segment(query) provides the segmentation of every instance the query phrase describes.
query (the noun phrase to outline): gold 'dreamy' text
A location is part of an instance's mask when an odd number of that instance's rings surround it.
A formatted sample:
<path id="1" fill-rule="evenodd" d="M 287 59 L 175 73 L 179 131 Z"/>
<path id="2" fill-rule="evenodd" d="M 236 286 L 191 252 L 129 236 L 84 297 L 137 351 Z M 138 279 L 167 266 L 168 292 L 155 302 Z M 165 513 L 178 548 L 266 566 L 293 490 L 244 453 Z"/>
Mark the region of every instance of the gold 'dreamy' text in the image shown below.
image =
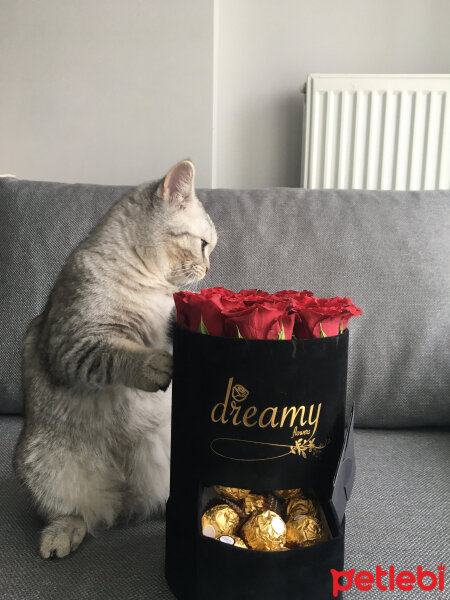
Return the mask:
<path id="1" fill-rule="evenodd" d="M 261 428 L 281 428 L 287 426 L 291 428 L 300 426 L 302 428 L 307 427 L 311 428 L 311 438 L 315 434 L 318 425 L 322 403 L 309 405 L 309 410 L 304 405 L 298 406 L 273 407 L 271 406 L 265 408 L 260 412 L 256 406 L 247 406 L 244 410 L 243 403 L 248 395 L 248 391 L 242 386 L 233 386 L 233 376 L 229 380 L 224 402 L 217 403 L 213 408 L 211 412 L 211 420 L 216 423 L 220 422 L 224 424 L 231 422 L 235 426 L 243 425 L 248 428 L 257 426 Z M 239 393 L 234 393 L 234 388 L 238 388 Z M 241 393 L 244 389 L 246 393 Z"/>

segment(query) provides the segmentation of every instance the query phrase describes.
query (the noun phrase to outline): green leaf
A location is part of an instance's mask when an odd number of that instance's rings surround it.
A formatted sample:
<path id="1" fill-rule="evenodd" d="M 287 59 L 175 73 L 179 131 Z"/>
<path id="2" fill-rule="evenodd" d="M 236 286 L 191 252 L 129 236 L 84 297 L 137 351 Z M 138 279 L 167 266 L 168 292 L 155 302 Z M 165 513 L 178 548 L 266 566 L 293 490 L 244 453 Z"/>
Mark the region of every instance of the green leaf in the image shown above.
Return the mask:
<path id="1" fill-rule="evenodd" d="M 292 339 L 297 339 L 295 335 L 293 333 L 292 335 Z"/>
<path id="2" fill-rule="evenodd" d="M 285 336 L 284 326 L 282 322 L 282 326 L 281 330 L 278 335 L 278 339 L 280 340 L 284 340 L 286 339 Z"/>
<path id="3" fill-rule="evenodd" d="M 324 338 L 328 336 L 324 333 L 322 326 L 322 325 L 320 322 L 319 324 L 321 337 Z"/>
<path id="4" fill-rule="evenodd" d="M 239 327 L 236 325 L 238 337 L 240 339 L 244 339 L 240 332 Z"/>
<path id="5" fill-rule="evenodd" d="M 344 330 L 343 329 L 343 321 L 341 321 L 340 324 L 339 329 L 339 333 L 342 334 Z"/>
<path id="6" fill-rule="evenodd" d="M 203 320 L 203 316 L 201 314 L 201 318 L 199 327 L 198 332 L 204 334 L 208 335 L 209 333 L 205 325 Z"/>

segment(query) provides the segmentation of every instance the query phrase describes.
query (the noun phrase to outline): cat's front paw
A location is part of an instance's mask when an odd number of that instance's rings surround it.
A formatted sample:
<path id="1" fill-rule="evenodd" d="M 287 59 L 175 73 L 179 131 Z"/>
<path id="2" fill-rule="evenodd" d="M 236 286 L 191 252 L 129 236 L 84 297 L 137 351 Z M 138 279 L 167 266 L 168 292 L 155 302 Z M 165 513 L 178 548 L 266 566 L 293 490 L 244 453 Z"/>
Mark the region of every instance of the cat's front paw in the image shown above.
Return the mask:
<path id="1" fill-rule="evenodd" d="M 161 349 L 151 350 L 148 357 L 144 364 L 144 371 L 142 374 L 142 387 L 145 391 L 154 392 L 161 390 L 165 391 L 170 384 L 173 372 L 173 356 L 168 352 Z"/>

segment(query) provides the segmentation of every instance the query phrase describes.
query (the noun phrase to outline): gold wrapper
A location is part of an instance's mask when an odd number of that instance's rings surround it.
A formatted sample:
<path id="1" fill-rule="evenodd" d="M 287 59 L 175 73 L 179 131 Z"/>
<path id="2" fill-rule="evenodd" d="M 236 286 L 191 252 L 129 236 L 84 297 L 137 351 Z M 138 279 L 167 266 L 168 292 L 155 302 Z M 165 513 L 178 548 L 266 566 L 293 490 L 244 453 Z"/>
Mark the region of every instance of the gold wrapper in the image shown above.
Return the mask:
<path id="1" fill-rule="evenodd" d="M 219 541 L 226 543 L 233 546 L 246 549 L 248 548 L 247 546 L 242 539 L 236 536 L 232 535 L 223 535 L 219 537 Z"/>
<path id="2" fill-rule="evenodd" d="M 297 497 L 304 498 L 303 491 L 299 488 L 295 488 L 297 489 L 275 490 L 273 493 L 278 497 L 285 500 L 288 500 L 292 498 Z"/>
<path id="3" fill-rule="evenodd" d="M 256 511 L 262 511 L 267 508 L 266 503 L 267 505 L 267 499 L 264 495 L 254 494 L 249 494 L 244 498 L 243 505 L 243 510 L 247 516 L 251 514 Z"/>
<path id="4" fill-rule="evenodd" d="M 271 551 L 282 550 L 285 544 L 286 538 L 286 525 L 278 514 L 267 509 L 266 511 L 253 513 L 241 528 L 241 533 L 245 541 L 250 548 L 254 550 L 267 551 Z"/>
<path id="5" fill-rule="evenodd" d="M 215 484 L 214 488 L 217 493 L 222 496 L 228 498 L 232 500 L 238 501 L 244 499 L 250 492 L 250 490 L 243 489 L 216 485 Z"/>
<path id="6" fill-rule="evenodd" d="M 202 517 L 202 531 L 204 536 L 216 538 L 222 535 L 233 535 L 236 531 L 238 527 L 240 519 L 236 511 L 226 504 L 219 504 L 205 511 Z"/>
<path id="7" fill-rule="evenodd" d="M 286 513 L 288 518 L 293 518 L 297 516 L 304 515 L 315 517 L 318 517 L 319 513 L 318 509 L 316 505 L 312 500 L 304 498 L 291 498 L 288 502 L 286 509 Z"/>
<path id="8" fill-rule="evenodd" d="M 316 517 L 302 515 L 288 520 L 286 524 L 286 544 L 293 546 L 310 546 L 326 540 L 326 535 L 320 521 Z"/>

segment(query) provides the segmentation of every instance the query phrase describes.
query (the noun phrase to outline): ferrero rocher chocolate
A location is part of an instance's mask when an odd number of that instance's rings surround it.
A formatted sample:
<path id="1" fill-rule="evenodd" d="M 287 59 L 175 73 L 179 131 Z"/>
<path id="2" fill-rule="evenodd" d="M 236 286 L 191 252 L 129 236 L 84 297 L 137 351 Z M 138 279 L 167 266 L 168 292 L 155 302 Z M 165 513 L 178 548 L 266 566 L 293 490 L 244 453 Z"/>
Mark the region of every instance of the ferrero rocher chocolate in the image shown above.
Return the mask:
<path id="1" fill-rule="evenodd" d="M 219 485 L 215 485 L 214 488 L 217 493 L 222 496 L 228 498 L 232 500 L 236 500 L 238 501 L 244 499 L 250 492 L 250 490 L 223 486 Z"/>
<path id="2" fill-rule="evenodd" d="M 285 544 L 286 538 L 286 525 L 282 518 L 276 513 L 267 509 L 266 511 L 253 513 L 241 528 L 241 533 L 245 541 L 250 548 L 254 550 L 265 551 L 271 551 L 282 550 Z"/>
<path id="3" fill-rule="evenodd" d="M 232 535 L 223 535 L 219 537 L 219 541 L 237 547 L 247 549 L 247 546 L 242 539 L 236 536 Z"/>
<path id="4" fill-rule="evenodd" d="M 205 536 L 216 538 L 222 535 L 233 535 L 236 531 L 238 527 L 240 519 L 236 511 L 226 504 L 219 504 L 205 511 L 202 517 L 202 531 Z"/>
<path id="5" fill-rule="evenodd" d="M 278 497 L 284 499 L 284 500 L 288 500 L 295 497 L 299 497 L 304 498 L 303 492 L 299 487 L 295 489 L 275 490 L 273 493 Z"/>
<path id="6" fill-rule="evenodd" d="M 294 518 L 295 516 L 306 515 L 316 517 L 318 517 L 319 514 L 317 506 L 312 500 L 304 498 L 298 498 L 294 497 L 289 500 L 286 509 L 286 513 L 288 518 Z"/>
<path id="7" fill-rule="evenodd" d="M 256 494 L 249 494 L 244 498 L 243 505 L 243 510 L 247 516 L 251 514 L 256 511 L 261 511 L 268 507 L 266 505 L 267 499 L 264 495 Z"/>
<path id="8" fill-rule="evenodd" d="M 326 539 L 326 535 L 319 519 L 311 516 L 301 515 L 288 520 L 286 524 L 286 543 L 291 546 L 308 546 L 316 544 Z"/>

